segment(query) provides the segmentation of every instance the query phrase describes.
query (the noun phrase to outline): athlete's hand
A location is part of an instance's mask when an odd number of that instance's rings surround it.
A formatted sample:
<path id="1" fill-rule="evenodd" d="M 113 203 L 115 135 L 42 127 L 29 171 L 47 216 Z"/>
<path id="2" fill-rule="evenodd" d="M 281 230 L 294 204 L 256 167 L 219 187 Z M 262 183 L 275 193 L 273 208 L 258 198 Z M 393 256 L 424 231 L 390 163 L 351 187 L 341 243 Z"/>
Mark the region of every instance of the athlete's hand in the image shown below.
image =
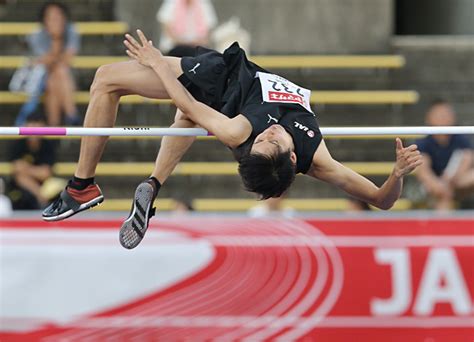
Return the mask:
<path id="1" fill-rule="evenodd" d="M 411 145 L 405 148 L 402 143 L 401 138 L 396 138 L 396 162 L 394 168 L 394 174 L 398 177 L 402 177 L 410 173 L 417 167 L 422 164 L 422 156 L 418 149 L 417 150 L 417 145 Z"/>
<path id="2" fill-rule="evenodd" d="M 161 52 L 153 46 L 152 40 L 148 40 L 141 30 L 137 30 L 137 34 L 139 38 L 140 43 L 132 36 L 129 34 L 125 35 L 126 40 L 124 40 L 124 44 L 127 48 L 126 53 L 132 58 L 136 60 L 141 64 L 147 67 L 151 67 L 154 63 L 160 62 L 163 56 Z"/>

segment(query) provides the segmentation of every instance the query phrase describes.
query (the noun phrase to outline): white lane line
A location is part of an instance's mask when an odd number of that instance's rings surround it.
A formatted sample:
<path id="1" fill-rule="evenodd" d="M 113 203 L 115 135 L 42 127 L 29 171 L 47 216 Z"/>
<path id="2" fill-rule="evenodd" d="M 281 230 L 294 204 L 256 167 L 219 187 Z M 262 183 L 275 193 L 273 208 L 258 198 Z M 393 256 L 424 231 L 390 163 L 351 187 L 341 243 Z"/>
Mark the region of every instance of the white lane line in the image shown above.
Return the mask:
<path id="1" fill-rule="evenodd" d="M 278 337 L 278 341 L 282 341 L 295 340 L 306 334 L 307 331 L 311 329 L 320 322 L 322 318 L 329 314 L 329 313 L 338 300 L 344 284 L 344 267 L 340 253 L 334 244 L 331 245 L 332 241 L 323 234 L 322 232 L 318 231 L 321 235 L 321 236 L 329 245 L 325 247 L 325 251 L 327 252 L 332 265 L 333 275 L 333 280 L 332 285 L 325 299 L 313 313 L 312 311 L 311 317 L 315 318 L 312 323 L 303 328 L 291 330 L 284 334 Z"/>
<path id="2" fill-rule="evenodd" d="M 255 256 L 255 250 L 252 248 L 247 248 L 250 250 L 242 251 L 244 256 L 239 264 L 232 269 L 233 273 L 227 278 L 225 282 L 218 283 L 218 286 L 214 287 L 213 292 L 206 293 L 198 299 L 192 298 L 192 300 L 185 303 L 183 303 L 183 308 L 179 309 L 171 308 L 174 312 L 180 312 L 184 315 L 192 315 L 198 313 L 202 315 L 210 314 L 214 314 L 218 311 L 217 307 L 222 306 L 222 302 L 228 300 L 233 300 L 239 288 L 243 291 L 248 291 L 248 287 L 243 286 L 247 280 L 251 278 L 256 267 L 256 264 L 252 262 Z M 163 340 L 173 340 L 174 336 L 176 332 L 170 332 L 170 334 L 159 336 Z M 154 312 L 162 313 L 161 306 L 159 303 L 155 308 Z M 200 340 L 196 332 L 195 339 Z M 185 330 L 179 333 L 186 333 L 186 328 Z M 248 272 L 244 271 L 247 267 Z"/>
<path id="3" fill-rule="evenodd" d="M 148 328 L 175 327 L 228 327 L 243 326 L 251 328 L 256 327 L 304 327 L 318 320 L 316 328 L 345 327 L 381 327 L 390 328 L 417 327 L 424 328 L 428 327 L 435 328 L 442 328 L 461 327 L 472 328 L 473 316 L 447 316 L 425 317 L 393 317 L 355 316 L 338 316 L 326 317 L 322 316 L 309 318 L 277 316 L 222 316 L 150 316 L 146 317 L 126 316 L 118 316 L 83 319 L 61 325 L 61 328 Z"/>
<path id="4" fill-rule="evenodd" d="M 353 236 L 343 235 L 332 236 L 304 235 L 273 236 L 259 235 L 246 236 L 238 235 L 212 235 L 193 238 L 161 237 L 156 235 L 148 234 L 146 247 L 171 243 L 181 243 L 185 245 L 198 240 L 211 242 L 214 246 L 259 246 L 263 247 L 282 246 L 323 246 L 334 245 L 338 247 L 421 247 L 425 246 L 434 247 L 450 246 L 455 247 L 474 247 L 474 235 L 420 235 L 412 236 L 408 235 L 388 236 L 360 235 Z M 0 241 L 5 248 L 11 245 L 18 246 L 39 245 L 43 246 L 58 245 L 107 245 L 116 246 L 116 237 L 99 234 L 91 233 L 86 236 L 80 236 L 66 232 L 54 233 L 46 231 L 32 233 L 4 231 L 0 235 Z"/>

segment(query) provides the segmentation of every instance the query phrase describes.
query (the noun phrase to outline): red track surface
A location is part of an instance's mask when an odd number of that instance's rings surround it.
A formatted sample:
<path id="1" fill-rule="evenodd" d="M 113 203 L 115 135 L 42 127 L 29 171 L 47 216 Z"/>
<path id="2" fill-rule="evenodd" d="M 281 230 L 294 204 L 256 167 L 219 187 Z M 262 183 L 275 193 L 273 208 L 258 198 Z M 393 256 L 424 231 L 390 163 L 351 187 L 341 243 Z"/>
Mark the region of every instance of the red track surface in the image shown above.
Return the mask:
<path id="1" fill-rule="evenodd" d="M 414 290 L 418 288 L 428 254 L 434 248 L 454 249 L 472 298 L 473 294 L 474 274 L 472 267 L 474 226 L 471 220 L 437 220 L 429 221 L 407 220 L 340 221 L 336 220 L 314 221 L 267 221 L 243 219 L 188 219 L 155 223 L 151 229 L 183 233 L 191 239 L 206 240 L 214 246 L 215 256 L 203 269 L 170 287 L 123 304 L 105 312 L 95 312 L 65 325 L 49 324 L 23 334 L 0 333 L 0 341 L 103 341 L 107 340 L 134 341 L 270 340 L 333 341 L 472 341 L 474 337 L 472 326 L 473 316 L 457 315 L 449 303 L 438 303 L 430 316 L 417 316 L 411 307 L 400 316 L 374 316 L 369 309 L 372 298 L 389 298 L 391 293 L 390 272 L 388 267 L 374 262 L 374 249 L 379 248 L 404 248 L 410 252 Z M 25 220 L 1 222 L 3 230 L 41 230 L 60 229 L 66 231 L 70 228 L 91 229 L 91 240 L 96 230 L 115 229 L 121 224 L 116 221 L 69 221 L 51 224 Z M 72 242 L 62 237 L 57 243 L 67 244 Z M 157 241 L 152 237 L 144 242 L 152 244 Z"/>

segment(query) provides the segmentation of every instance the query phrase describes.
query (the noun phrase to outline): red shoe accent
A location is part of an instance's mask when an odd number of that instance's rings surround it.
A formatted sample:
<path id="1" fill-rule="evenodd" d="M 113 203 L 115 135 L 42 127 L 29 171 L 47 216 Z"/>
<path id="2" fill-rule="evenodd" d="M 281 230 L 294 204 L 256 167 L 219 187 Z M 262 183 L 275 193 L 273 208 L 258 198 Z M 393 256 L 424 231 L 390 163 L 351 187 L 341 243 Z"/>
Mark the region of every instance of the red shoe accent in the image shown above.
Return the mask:
<path id="1" fill-rule="evenodd" d="M 70 196 L 79 203 L 83 204 L 84 203 L 88 202 L 102 195 L 102 193 L 100 189 L 97 184 L 91 184 L 83 190 L 77 190 L 70 187 L 67 188 L 67 191 Z"/>

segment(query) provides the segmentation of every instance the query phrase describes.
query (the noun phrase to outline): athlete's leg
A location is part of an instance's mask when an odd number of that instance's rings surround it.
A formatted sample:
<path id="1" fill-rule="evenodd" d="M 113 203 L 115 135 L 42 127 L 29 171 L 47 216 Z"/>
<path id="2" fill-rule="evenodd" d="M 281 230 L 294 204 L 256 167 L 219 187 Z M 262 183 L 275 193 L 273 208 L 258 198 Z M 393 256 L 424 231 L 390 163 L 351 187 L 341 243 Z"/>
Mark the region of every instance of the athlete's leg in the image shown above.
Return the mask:
<path id="1" fill-rule="evenodd" d="M 91 96 L 84 123 L 84 127 L 112 127 L 115 123 L 119 100 L 122 95 L 135 94 L 150 98 L 167 99 L 169 97 L 161 80 L 152 69 L 145 67 L 134 61 L 128 61 L 102 66 L 97 71 L 90 92 Z M 96 167 L 100 159 L 108 137 L 84 137 L 81 142 L 81 147 L 79 161 L 76 169 L 75 176 L 82 178 L 89 178 L 94 176 Z M 179 58 L 167 57 L 167 61 L 177 77 L 182 73 Z"/>
<path id="2" fill-rule="evenodd" d="M 124 95 L 135 94 L 151 98 L 169 98 L 161 79 L 149 68 L 145 67 L 134 61 L 130 61 L 100 67 L 96 74 L 91 90 L 91 97 L 84 124 L 87 127 L 109 127 L 114 126 L 120 97 Z M 43 220 L 54 221 L 64 219 L 90 208 L 102 202 L 104 198 L 100 189 L 91 179 L 95 174 L 95 170 L 103 152 L 107 137 L 84 137 L 81 142 L 81 148 L 79 160 L 75 174 L 76 178 L 84 178 L 81 180 L 75 179 L 66 189 L 61 192 L 60 197 L 43 211 Z M 177 77 L 182 73 L 179 58 L 168 58 L 168 63 L 175 72 Z M 154 214 L 148 208 L 146 214 L 147 220 Z M 144 192 L 149 191 L 150 184 L 145 184 Z M 142 193 L 142 187 L 138 192 Z"/>
<path id="3" fill-rule="evenodd" d="M 181 137 L 167 136 L 163 138 L 159 152 L 155 163 L 155 167 L 151 176 L 157 179 L 159 184 L 152 178 L 146 180 L 139 184 L 135 192 L 132 204 L 132 208 L 130 214 L 122 225 L 119 235 L 119 239 L 122 246 L 128 249 L 135 248 L 142 240 L 148 228 L 149 221 L 156 211 L 153 207 L 153 203 L 158 193 L 160 186 L 164 183 L 196 138 L 192 136 L 190 137 Z M 196 124 L 191 121 L 178 109 L 175 118 L 175 123 L 170 127 L 179 128 L 187 128 L 196 127 Z"/>
<path id="4" fill-rule="evenodd" d="M 159 184 L 152 178 L 146 180 L 139 184 L 135 192 L 132 204 L 132 208 L 130 214 L 124 222 L 121 227 L 119 235 L 119 240 L 122 246 L 128 249 L 135 248 L 142 240 L 148 228 L 150 218 L 154 215 L 155 211 L 153 204 L 160 187 L 166 180 L 194 141 L 196 137 L 175 137 L 167 136 L 163 138 L 159 152 L 155 163 L 155 167 L 152 176 L 158 180 Z M 192 122 L 178 109 L 175 118 L 175 123 L 170 127 L 179 128 L 187 128 L 197 126 Z"/>
<path id="5" fill-rule="evenodd" d="M 193 136 L 189 137 L 164 136 L 162 140 L 160 149 L 157 157 L 152 175 L 154 177 L 162 184 L 163 184 L 180 161 L 183 156 L 197 138 Z M 189 128 L 196 127 L 195 123 L 191 121 L 178 109 L 175 118 L 175 123 L 170 127 L 177 128 Z"/>

